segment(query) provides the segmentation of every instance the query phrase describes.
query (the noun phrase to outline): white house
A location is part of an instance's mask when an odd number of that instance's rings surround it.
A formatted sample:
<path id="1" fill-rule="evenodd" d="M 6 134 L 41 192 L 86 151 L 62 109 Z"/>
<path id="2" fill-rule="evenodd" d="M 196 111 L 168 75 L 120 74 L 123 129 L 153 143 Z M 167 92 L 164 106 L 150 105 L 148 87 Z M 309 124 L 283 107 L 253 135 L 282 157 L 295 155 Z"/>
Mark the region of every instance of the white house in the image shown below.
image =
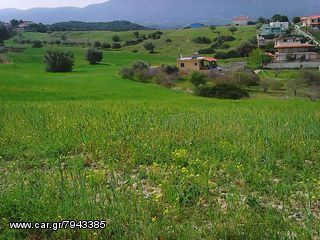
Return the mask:
<path id="1" fill-rule="evenodd" d="M 288 30 L 289 28 L 289 22 L 270 22 L 269 26 L 272 28 L 280 28 L 284 30 Z"/>

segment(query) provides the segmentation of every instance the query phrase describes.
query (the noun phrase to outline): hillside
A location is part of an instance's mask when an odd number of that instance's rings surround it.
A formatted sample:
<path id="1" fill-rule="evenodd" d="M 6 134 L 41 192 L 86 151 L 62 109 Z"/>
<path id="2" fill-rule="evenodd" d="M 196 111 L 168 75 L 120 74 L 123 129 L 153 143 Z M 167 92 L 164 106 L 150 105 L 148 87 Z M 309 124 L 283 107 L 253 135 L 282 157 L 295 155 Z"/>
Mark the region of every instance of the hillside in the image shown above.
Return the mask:
<path id="1" fill-rule="evenodd" d="M 101 22 L 87 22 L 71 21 L 69 22 L 65 22 L 55 23 L 53 24 L 48 26 L 51 31 L 104 31 L 117 31 L 115 32 L 123 31 L 142 30 L 146 29 L 146 27 L 127 21 L 123 21 Z"/>
<path id="2" fill-rule="evenodd" d="M 122 44 L 134 38 L 133 32 L 79 31 L 44 33 L 23 33 L 6 42 L 6 46 L 23 47 L 22 52 L 9 52 L 5 54 L 10 60 L 10 64 L 0 66 L 0 239 L 45 239 L 52 240 L 79 239 L 89 240 L 120 239 L 177 239 L 181 240 L 244 239 L 319 239 L 320 163 L 320 102 L 294 96 L 287 88 L 287 82 L 299 76 L 300 70 L 280 71 L 277 78 L 280 82 L 280 89 L 269 89 L 267 93 L 263 92 L 262 86 L 247 86 L 251 97 L 238 100 L 225 100 L 200 97 L 192 94 L 193 87 L 189 77 L 179 78 L 176 86 L 169 89 L 151 80 L 146 82 L 123 78 L 119 72 L 139 59 L 153 65 L 174 64 L 180 51 L 186 55 L 211 44 L 193 44 L 193 38 L 203 36 L 212 40 L 218 36 L 207 28 L 164 30 L 160 39 L 152 40 L 156 46 L 156 53 L 151 54 L 144 50 L 142 44 L 124 47 L 118 50 L 103 49 L 104 58 L 100 64 L 89 64 L 86 57 L 89 44 L 68 46 L 66 42 L 112 42 L 112 36 L 119 35 Z M 46 50 L 53 48 L 74 53 L 75 65 L 72 72 L 60 73 L 46 72 L 44 57 Z M 68 228 L 54 229 L 59 225 L 53 225 L 51 229 L 12 229 L 9 222 L 67 222 L 73 220 Z M 235 40 L 227 43 L 231 49 L 255 36 L 255 27 L 240 27 L 233 36 Z M 32 40 L 47 41 L 41 49 L 32 47 Z M 261 76 L 275 78 L 274 71 L 260 71 Z M 231 35 L 227 27 L 217 27 L 222 35 Z M 138 33 L 146 36 L 155 30 L 143 30 Z M 239 61 L 248 59 L 238 58 L 225 61 Z M 90 223 L 82 220 L 95 220 Z"/>
<path id="3" fill-rule="evenodd" d="M 219 0 L 185 0 L 182 5 L 180 0 L 112 0 L 104 3 L 91 5 L 84 8 L 37 8 L 24 11 L 20 10 L 10 9 L 0 10 L 0 21 L 8 21 L 14 18 L 31 20 L 36 22 L 51 23 L 69 21 L 101 22 L 125 19 L 137 23 L 148 26 L 156 26 L 173 27 L 187 25 L 194 22 L 199 22 L 221 24 L 230 23 L 233 17 L 239 15 L 247 15 L 253 18 L 257 18 L 260 16 L 269 17 L 273 15 L 277 12 L 289 15 L 290 17 L 303 15 L 316 14 L 315 9 L 319 9 L 320 2 L 316 0 L 306 0 L 302 1 L 296 0 L 227 0 L 223 1 Z"/>
<path id="4" fill-rule="evenodd" d="M 204 48 L 208 48 L 211 44 L 200 44 L 192 42 L 194 38 L 203 36 L 207 37 L 213 41 L 214 38 L 218 37 L 218 33 L 213 33 L 209 28 L 203 28 L 199 29 L 189 29 L 165 30 L 164 29 L 160 39 L 148 39 L 143 42 L 152 41 L 156 47 L 156 52 L 159 52 L 161 55 L 170 56 L 174 62 L 176 57 L 181 53 L 185 55 L 194 53 L 194 52 Z M 134 31 L 121 32 L 99 31 L 92 31 L 88 32 L 82 31 L 74 32 L 55 32 L 50 34 L 44 33 L 23 33 L 23 35 L 15 38 L 17 41 L 24 40 L 40 40 L 48 42 L 52 40 L 61 40 L 62 34 L 67 41 L 74 42 L 89 42 L 93 43 L 98 40 L 102 43 L 106 42 L 112 44 L 112 36 L 117 35 L 120 37 L 122 46 L 127 41 L 135 39 L 133 33 Z M 244 27 L 239 27 L 237 32 L 234 36 L 235 40 L 227 43 L 231 49 L 237 46 L 243 41 L 247 41 L 255 37 L 256 31 L 255 26 L 246 26 Z M 124 47 L 122 50 L 130 52 L 134 50 L 144 53 L 145 51 L 143 46 L 144 42 L 137 45 Z M 217 32 L 219 31 L 221 35 L 233 35 L 229 32 L 228 27 L 218 27 L 216 31 Z M 156 30 L 141 30 L 138 34 L 147 36 Z M 226 52 L 230 49 L 220 49 L 216 51 Z M 166 41 L 170 38 L 171 42 Z"/>

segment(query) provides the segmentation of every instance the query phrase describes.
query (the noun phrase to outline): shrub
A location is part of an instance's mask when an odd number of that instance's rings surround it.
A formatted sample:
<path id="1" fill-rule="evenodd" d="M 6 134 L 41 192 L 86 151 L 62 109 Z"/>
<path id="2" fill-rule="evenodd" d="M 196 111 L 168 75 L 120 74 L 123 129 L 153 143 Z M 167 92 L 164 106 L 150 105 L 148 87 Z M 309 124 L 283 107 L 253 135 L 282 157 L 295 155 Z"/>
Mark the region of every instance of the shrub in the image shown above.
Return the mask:
<path id="1" fill-rule="evenodd" d="M 150 70 L 150 66 L 146 63 L 143 61 L 140 60 L 133 63 L 132 62 L 131 70 L 133 74 L 133 78 L 129 78 L 132 79 L 136 78 L 138 80 L 143 82 L 151 78 L 149 70 Z"/>
<path id="2" fill-rule="evenodd" d="M 121 42 L 121 38 L 117 35 L 114 35 L 112 38 L 113 41 L 116 42 Z"/>
<path id="3" fill-rule="evenodd" d="M 140 37 L 140 33 L 138 31 L 134 31 L 136 32 L 133 32 L 133 36 L 136 38 L 139 38 Z"/>
<path id="4" fill-rule="evenodd" d="M 144 44 L 144 48 L 148 51 L 150 52 L 148 53 L 153 53 L 155 48 L 155 46 L 152 42 L 148 42 Z"/>
<path id="5" fill-rule="evenodd" d="M 270 79 L 270 83 L 269 85 L 272 90 L 280 90 L 282 89 L 282 85 L 281 81 L 276 79 L 272 79 L 271 81 Z"/>
<path id="6" fill-rule="evenodd" d="M 97 41 L 95 41 L 93 46 L 96 48 L 102 47 L 100 46 L 102 45 L 101 42 Z"/>
<path id="7" fill-rule="evenodd" d="M 209 44 L 213 42 L 209 39 L 210 38 L 205 37 L 197 37 L 193 39 L 193 42 L 200 44 Z"/>
<path id="8" fill-rule="evenodd" d="M 112 45 L 112 49 L 119 49 L 123 46 L 119 43 L 113 43 Z"/>
<path id="9" fill-rule="evenodd" d="M 198 88 L 198 87 L 202 85 L 206 85 L 208 80 L 207 76 L 205 74 L 195 71 L 191 74 L 191 78 L 190 80 L 193 85 Z"/>
<path id="10" fill-rule="evenodd" d="M 136 79 L 142 82 L 146 82 L 148 79 L 152 78 L 153 75 L 150 74 L 149 69 L 149 68 L 147 69 L 136 69 L 134 72 Z"/>
<path id="11" fill-rule="evenodd" d="M 310 71 L 305 70 L 300 73 L 300 78 L 304 80 L 305 80 L 306 84 L 309 86 L 320 86 L 320 75 L 319 73 L 315 73 Z"/>
<path id="12" fill-rule="evenodd" d="M 213 40 L 220 43 L 229 42 L 227 41 L 232 41 L 236 40 L 235 37 L 231 36 L 227 36 L 221 35 L 217 37 Z"/>
<path id="13" fill-rule="evenodd" d="M 233 26 L 228 29 L 231 33 L 232 32 L 233 35 L 236 31 L 238 31 L 237 27 Z"/>
<path id="14" fill-rule="evenodd" d="M 161 68 L 166 74 L 177 74 L 179 71 L 178 67 L 175 65 L 162 65 Z"/>
<path id="15" fill-rule="evenodd" d="M 130 40 L 126 41 L 124 45 L 125 46 L 129 46 L 136 45 L 144 41 L 142 40 L 144 39 L 138 38 L 140 39 Z"/>
<path id="16" fill-rule="evenodd" d="M 102 61 L 103 57 L 103 52 L 99 50 L 95 49 L 89 49 L 86 55 L 86 57 L 87 61 L 91 64 L 96 64 Z"/>
<path id="17" fill-rule="evenodd" d="M 170 43 L 173 41 L 170 39 L 166 39 L 165 42 Z"/>
<path id="18" fill-rule="evenodd" d="M 104 44 L 103 42 L 101 47 L 104 49 L 110 49 L 111 48 L 111 44 L 105 42 Z"/>
<path id="19" fill-rule="evenodd" d="M 262 88 L 264 93 L 267 93 L 270 87 L 270 79 L 267 79 L 263 78 L 261 79 L 260 80 L 260 85 Z"/>
<path id="20" fill-rule="evenodd" d="M 200 96 L 224 99 L 235 99 L 233 100 L 249 97 L 249 94 L 244 90 L 240 88 L 233 85 L 225 84 L 220 84 L 222 85 L 210 86 L 201 86 L 197 88 L 195 93 Z"/>
<path id="21" fill-rule="evenodd" d="M 74 55 L 69 51 L 65 52 L 56 50 L 52 51 L 47 51 L 45 55 L 45 61 L 47 64 L 47 69 L 45 69 L 49 72 L 70 72 L 73 70 L 74 62 Z"/>
<path id="22" fill-rule="evenodd" d="M 211 47 L 212 49 L 216 49 L 214 48 L 219 49 L 228 49 L 231 47 L 228 45 L 224 44 L 218 42 L 214 43 Z"/>
<path id="23" fill-rule="evenodd" d="M 131 68 L 132 66 L 132 68 L 134 72 L 140 70 L 145 70 L 149 69 L 149 65 L 145 62 L 141 60 L 140 60 L 133 62 Z"/>
<path id="24" fill-rule="evenodd" d="M 286 61 L 289 62 L 293 62 L 295 60 L 294 57 L 293 53 L 288 53 L 286 56 Z"/>
<path id="25" fill-rule="evenodd" d="M 42 48 L 43 46 L 42 42 L 39 40 L 37 40 L 33 42 L 32 47 L 33 48 Z"/>
<path id="26" fill-rule="evenodd" d="M 134 72 L 132 68 L 124 67 L 126 68 L 123 68 L 120 72 L 120 76 L 121 74 L 122 78 L 127 79 L 132 79 L 130 80 L 134 79 Z"/>
<path id="27" fill-rule="evenodd" d="M 211 46 L 210 48 L 200 49 L 198 51 L 199 54 L 214 54 L 215 52 L 215 51 Z"/>
<path id="28" fill-rule="evenodd" d="M 258 86 L 260 81 L 260 77 L 252 72 L 244 71 L 236 71 L 236 72 L 225 74 L 215 74 L 211 76 L 209 76 L 212 82 L 216 85 L 222 84 L 226 84 L 238 86 L 240 87 L 245 86 Z"/>
<path id="29" fill-rule="evenodd" d="M 176 84 L 177 74 L 167 74 L 167 73 L 163 71 L 159 71 L 159 72 L 155 74 L 155 79 L 157 84 L 163 86 L 167 88 L 171 88 L 176 86 Z"/>
<path id="30" fill-rule="evenodd" d="M 252 41 L 242 42 L 235 50 L 230 50 L 229 52 L 225 53 L 216 53 L 215 56 L 217 58 L 223 59 L 241 57 L 248 57 L 252 51 L 253 50 L 257 47 L 256 46 Z"/>
<path id="31" fill-rule="evenodd" d="M 148 36 L 149 40 L 150 38 L 153 39 L 160 39 L 162 34 L 164 33 L 160 31 L 155 31 L 157 32 L 150 33 Z"/>

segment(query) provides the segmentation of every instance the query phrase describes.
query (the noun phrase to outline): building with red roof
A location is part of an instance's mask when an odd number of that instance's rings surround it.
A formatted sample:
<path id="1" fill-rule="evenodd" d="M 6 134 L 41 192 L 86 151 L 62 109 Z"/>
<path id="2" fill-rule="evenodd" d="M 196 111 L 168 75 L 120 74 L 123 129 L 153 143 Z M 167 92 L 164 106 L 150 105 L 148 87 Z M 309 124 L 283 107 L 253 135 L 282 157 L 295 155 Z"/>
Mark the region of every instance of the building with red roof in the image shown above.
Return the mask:
<path id="1" fill-rule="evenodd" d="M 217 59 L 210 57 L 200 57 L 198 53 L 194 53 L 191 57 L 183 57 L 181 54 L 180 58 L 177 59 L 177 66 L 182 73 L 188 73 L 194 71 L 207 71 L 218 68 L 217 67 Z"/>
<path id="2" fill-rule="evenodd" d="M 315 53 L 315 49 L 316 45 L 308 43 L 303 43 L 295 41 L 286 41 L 282 39 L 278 39 L 280 40 L 277 40 L 275 45 L 275 49 L 277 49 L 276 58 L 277 62 L 286 62 L 290 58 L 294 61 L 319 61 L 320 59 L 320 54 L 316 52 Z"/>
<path id="3" fill-rule="evenodd" d="M 301 17 L 300 19 L 302 23 L 302 26 L 305 27 L 311 27 L 313 29 L 319 29 L 320 31 L 320 15 L 313 15 L 315 16 Z"/>
<path id="4" fill-rule="evenodd" d="M 238 16 L 234 18 L 233 21 L 233 25 L 239 26 L 243 26 L 248 25 L 248 24 L 250 20 L 251 19 L 247 16 Z"/>

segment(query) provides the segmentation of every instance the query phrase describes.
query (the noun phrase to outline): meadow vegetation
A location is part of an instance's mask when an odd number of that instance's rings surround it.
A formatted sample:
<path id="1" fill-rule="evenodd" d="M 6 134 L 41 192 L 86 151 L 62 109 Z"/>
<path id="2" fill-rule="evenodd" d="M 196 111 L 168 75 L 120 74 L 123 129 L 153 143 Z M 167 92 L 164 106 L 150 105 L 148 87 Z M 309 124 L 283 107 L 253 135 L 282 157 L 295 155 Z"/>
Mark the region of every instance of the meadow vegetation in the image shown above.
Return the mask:
<path id="1" fill-rule="evenodd" d="M 294 94 L 287 82 L 300 76 L 300 70 L 280 71 L 261 71 L 258 76 L 250 72 L 237 72 L 224 77 L 210 76 L 193 76 L 200 85 L 223 85 L 229 78 L 237 88 L 245 89 L 251 97 L 240 100 L 223 100 L 204 98 L 192 94 L 195 88 L 188 77 L 180 79 L 174 66 L 179 46 L 185 54 L 192 53 L 188 42 L 181 41 L 182 37 L 192 39 L 198 36 L 218 37 L 217 30 L 228 36 L 228 27 L 212 29 L 192 29 L 164 31 L 160 38 L 151 40 L 157 48 L 158 53 L 150 54 L 144 50 L 143 43 L 105 52 L 100 64 L 89 65 L 86 58 L 87 47 L 54 45 L 72 61 L 72 72 L 62 73 L 46 72 L 45 53 L 53 50 L 47 44 L 42 48 L 34 48 L 28 43 L 24 52 L 10 52 L 6 54 L 12 63 L 0 66 L 0 238 L 5 239 L 316 239 L 320 237 L 320 137 L 320 103 Z M 14 230 L 8 228 L 8 223 L 15 221 L 39 222 L 60 221 L 67 219 L 83 220 L 87 219 L 108 221 L 105 230 L 76 230 L 67 229 L 58 231 Z M 66 32 L 66 39 L 72 40 L 110 42 L 115 33 L 101 32 Z M 256 29 L 249 27 L 239 27 L 233 36 L 236 40 L 229 42 L 231 50 L 237 48 L 241 42 L 249 40 Z M 265 94 L 260 83 L 263 79 L 274 79 L 281 82 L 281 89 L 274 90 L 268 87 Z M 140 81 L 141 72 L 149 71 L 151 66 L 160 66 L 154 77 L 155 81 Z M 26 33 L 21 38 L 45 41 L 50 40 L 50 34 Z M 119 32 L 120 44 L 138 36 L 132 32 Z M 170 89 L 165 88 L 167 81 L 158 85 L 167 76 L 175 80 Z M 318 73 L 314 71 L 308 79 L 317 79 Z M 143 30 L 139 35 L 147 35 L 155 31 Z M 226 65 L 231 59 L 220 62 Z M 8 45 L 16 45 L 10 39 Z M 59 38 L 61 33 L 53 33 Z M 202 48 L 204 44 L 194 45 Z"/>

